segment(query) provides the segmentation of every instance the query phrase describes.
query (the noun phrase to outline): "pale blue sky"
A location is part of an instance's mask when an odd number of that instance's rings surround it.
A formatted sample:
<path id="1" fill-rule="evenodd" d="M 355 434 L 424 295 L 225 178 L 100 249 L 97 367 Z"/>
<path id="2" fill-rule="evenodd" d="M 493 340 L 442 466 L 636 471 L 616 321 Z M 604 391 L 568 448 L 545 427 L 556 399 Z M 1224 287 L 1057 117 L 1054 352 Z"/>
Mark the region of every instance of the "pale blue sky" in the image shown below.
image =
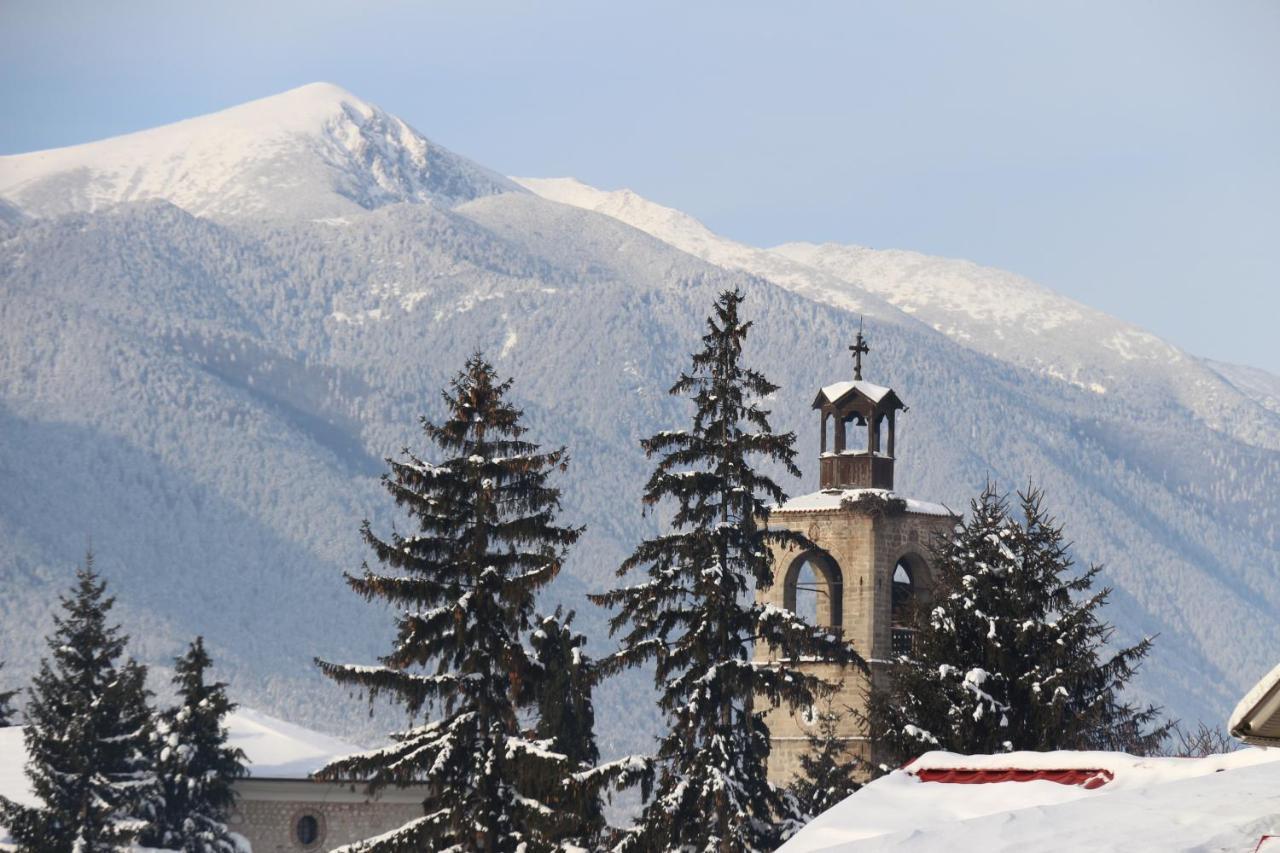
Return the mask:
<path id="1" fill-rule="evenodd" d="M 101 2 L 0 0 L 0 154 L 73 144 L 196 115 L 316 80 L 335 82 L 399 115 L 435 140 L 506 174 L 575 177 L 608 188 L 624 186 L 695 215 L 721 233 L 762 246 L 800 239 L 916 249 L 1005 267 L 1143 326 L 1200 355 L 1280 369 L 1280 2 L 844 2 L 375 2 Z"/>

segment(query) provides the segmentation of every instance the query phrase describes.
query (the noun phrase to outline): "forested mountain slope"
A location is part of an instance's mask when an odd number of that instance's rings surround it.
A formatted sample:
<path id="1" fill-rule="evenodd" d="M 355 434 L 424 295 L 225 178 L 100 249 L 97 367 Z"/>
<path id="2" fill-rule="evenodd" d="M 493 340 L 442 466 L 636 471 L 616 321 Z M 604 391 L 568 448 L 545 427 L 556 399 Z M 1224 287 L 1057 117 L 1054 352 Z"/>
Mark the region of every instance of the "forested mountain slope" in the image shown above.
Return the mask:
<path id="1" fill-rule="evenodd" d="M 709 261 L 604 213 L 559 204 L 469 166 L 446 191 L 353 202 L 342 180 L 318 185 L 304 207 L 281 206 L 270 218 L 217 208 L 214 198 L 157 183 L 156 199 L 61 212 L 50 170 L 37 197 L 0 190 L 16 207 L 0 230 L 0 650 L 9 679 L 32 671 L 55 599 L 90 542 L 120 601 L 119 612 L 148 661 L 163 663 L 201 632 L 242 702 L 358 738 L 380 729 L 356 700 L 338 696 L 312 672 L 311 659 L 367 661 L 385 650 L 391 618 L 347 591 L 340 576 L 367 557 L 357 529 L 366 516 L 385 531 L 396 518 L 378 483 L 383 457 L 420 444 L 416 417 L 439 414 L 439 389 L 475 349 L 485 350 L 510 375 L 537 442 L 570 446 L 564 519 L 589 525 L 556 594 L 579 606 L 596 654 L 609 647 L 600 611 L 581 603 L 584 590 L 603 588 L 636 541 L 664 523 L 662 512 L 642 517 L 638 498 L 649 467 L 636 441 L 657 429 L 682 425 L 690 414 L 664 393 L 693 350 L 715 293 L 741 286 L 755 325 L 746 358 L 783 387 L 772 401 L 776 426 L 798 431 L 803 481 L 786 481 L 793 494 L 816 488 L 817 423 L 807 407 L 817 387 L 851 372 L 846 348 L 862 311 L 873 346 L 866 376 L 895 387 L 912 409 L 900 421 L 898 484 L 903 493 L 960 507 L 990 477 L 1012 488 L 1034 477 L 1066 524 L 1081 561 L 1104 561 L 1117 593 L 1109 614 L 1125 636 L 1161 633 L 1141 688 L 1177 715 L 1217 719 L 1272 660 L 1280 616 L 1280 458 L 1277 413 L 1212 373 L 1234 423 L 1225 424 L 1135 369 L 1116 379 L 1131 391 L 1100 393 L 1024 362 L 970 346 L 897 306 L 894 288 L 870 288 L 781 254 L 756 250 L 801 277 Z M 645 747 L 655 719 L 634 679 L 607 685 L 601 699 L 606 751 Z M 279 135 L 266 126 L 281 162 L 293 163 L 318 143 L 306 128 Z M 13 187 L 11 158 L 0 158 L 0 187 Z M 344 115 L 349 95 L 330 93 Z M 820 294 L 839 287 L 844 303 Z"/>

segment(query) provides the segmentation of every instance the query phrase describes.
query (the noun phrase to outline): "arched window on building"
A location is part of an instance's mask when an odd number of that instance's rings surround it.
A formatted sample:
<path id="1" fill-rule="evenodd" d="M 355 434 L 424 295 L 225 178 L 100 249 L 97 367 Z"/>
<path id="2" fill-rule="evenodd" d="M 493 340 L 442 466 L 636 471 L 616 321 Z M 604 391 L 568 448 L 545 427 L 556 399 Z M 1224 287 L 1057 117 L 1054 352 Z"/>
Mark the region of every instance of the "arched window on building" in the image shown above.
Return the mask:
<path id="1" fill-rule="evenodd" d="M 917 591 L 912 567 L 909 558 L 903 556 L 895 565 L 892 582 L 891 625 L 891 644 L 894 656 L 911 654 L 913 644 L 915 613 Z"/>
<path id="2" fill-rule="evenodd" d="M 811 551 L 797 557 L 790 565 L 784 577 L 784 607 L 796 613 L 809 624 L 828 628 L 838 634 L 843 632 L 842 600 L 843 596 L 842 576 L 838 566 L 829 555 Z"/>

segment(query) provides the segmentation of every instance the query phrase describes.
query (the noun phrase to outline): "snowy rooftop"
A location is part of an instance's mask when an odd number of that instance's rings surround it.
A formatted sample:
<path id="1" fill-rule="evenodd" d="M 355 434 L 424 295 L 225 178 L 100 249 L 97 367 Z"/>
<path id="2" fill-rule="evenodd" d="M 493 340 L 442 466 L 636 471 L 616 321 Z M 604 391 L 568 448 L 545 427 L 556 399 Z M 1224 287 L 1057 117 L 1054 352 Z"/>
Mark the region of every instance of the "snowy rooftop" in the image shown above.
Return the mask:
<path id="1" fill-rule="evenodd" d="M 1228 727 L 1231 734 L 1256 744 L 1266 746 L 1280 746 L 1280 665 L 1277 665 L 1250 690 L 1237 705 L 1230 718 Z"/>
<path id="2" fill-rule="evenodd" d="M 1262 835 L 1280 833 L 1280 750 L 1249 749 L 1200 759 L 1146 758 L 1107 752 L 1022 752 L 991 756 L 963 756 L 939 752 L 925 754 L 909 767 L 876 780 L 814 820 L 781 849 L 780 853 L 969 850 L 997 853 L 1003 851 L 1253 850 Z M 927 769 L 1104 770 L 1115 778 L 1094 790 L 1050 781 L 1009 781 L 970 785 L 920 781 L 914 773 Z"/>
<path id="3" fill-rule="evenodd" d="M 250 762 L 248 769 L 252 777 L 265 778 L 304 778 L 336 758 L 363 751 L 362 747 L 285 721 L 249 708 L 239 708 L 227 717 L 230 744 L 244 750 Z"/>
<path id="4" fill-rule="evenodd" d="M 779 506 L 773 507 L 771 511 L 792 512 L 812 512 L 838 510 L 845 501 L 855 501 L 862 496 L 879 496 L 889 499 L 899 498 L 905 501 L 907 512 L 927 515 L 950 516 L 955 515 L 943 505 L 902 497 L 891 491 L 882 489 L 827 489 L 793 498 Z"/>
<path id="5" fill-rule="evenodd" d="M 226 721 L 229 732 L 229 743 L 244 750 L 249 760 L 248 769 L 251 777 L 302 779 L 335 758 L 361 751 L 361 747 L 307 729 L 251 709 L 241 708 L 229 715 Z M 26 755 L 21 727 L 0 728 L 0 795 L 26 804 L 36 804 L 23 771 Z"/>
<path id="6" fill-rule="evenodd" d="M 821 388 L 821 395 L 825 396 L 829 402 L 836 402 L 850 392 L 855 390 L 877 403 L 881 401 L 885 396 L 891 393 L 891 389 L 861 380 L 839 382 Z"/>

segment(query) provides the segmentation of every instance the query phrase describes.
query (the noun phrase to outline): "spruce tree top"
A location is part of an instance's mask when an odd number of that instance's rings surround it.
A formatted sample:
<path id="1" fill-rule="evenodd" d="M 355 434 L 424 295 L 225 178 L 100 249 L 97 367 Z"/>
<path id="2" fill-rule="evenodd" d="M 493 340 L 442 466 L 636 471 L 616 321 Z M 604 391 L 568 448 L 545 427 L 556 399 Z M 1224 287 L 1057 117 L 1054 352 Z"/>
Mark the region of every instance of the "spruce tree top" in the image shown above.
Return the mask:
<path id="1" fill-rule="evenodd" d="M 561 567 L 567 548 L 581 535 L 581 529 L 554 525 L 560 506 L 560 491 L 548 483 L 551 473 L 567 464 L 567 451 L 563 447 L 547 452 L 522 438 L 521 411 L 505 399 L 513 381 L 498 381 L 493 367 L 477 353 L 442 395 L 450 416 L 441 425 L 421 418 L 425 435 L 448 456 L 437 464 L 427 462 L 405 447 L 402 460 L 387 460 L 391 470 L 382 480 L 397 504 L 407 510 L 419 532 L 380 538 L 365 521 L 362 534 L 381 563 L 405 573 L 385 576 L 366 567 L 361 576 L 347 576 L 349 586 L 367 599 L 379 598 L 408 609 L 399 622 L 397 650 L 381 660 L 389 672 L 434 662 L 439 673 L 457 669 L 462 676 L 476 663 L 475 650 L 465 641 L 485 623 L 452 626 L 458 606 L 479 605 L 486 596 L 501 596 L 503 607 L 475 614 L 475 618 L 494 619 L 511 636 L 530 628 L 536 591 L 552 581 Z M 449 706 L 455 684 L 451 680 L 398 678 L 365 684 L 374 693 L 392 685 L 411 713 L 418 713 L 430 699 L 442 698 Z"/>
<path id="2" fill-rule="evenodd" d="M 115 597 L 105 596 L 106 582 L 100 580 L 93 568 L 92 555 L 87 555 L 84 567 L 76 570 L 76 583 L 72 597 L 60 596 L 62 615 L 54 615 L 55 632 L 45 640 L 53 660 L 53 671 L 64 681 L 81 688 L 101 689 L 115 678 L 115 661 L 123 653 L 128 641 L 118 625 L 107 625 L 107 615 L 114 605 Z"/>

